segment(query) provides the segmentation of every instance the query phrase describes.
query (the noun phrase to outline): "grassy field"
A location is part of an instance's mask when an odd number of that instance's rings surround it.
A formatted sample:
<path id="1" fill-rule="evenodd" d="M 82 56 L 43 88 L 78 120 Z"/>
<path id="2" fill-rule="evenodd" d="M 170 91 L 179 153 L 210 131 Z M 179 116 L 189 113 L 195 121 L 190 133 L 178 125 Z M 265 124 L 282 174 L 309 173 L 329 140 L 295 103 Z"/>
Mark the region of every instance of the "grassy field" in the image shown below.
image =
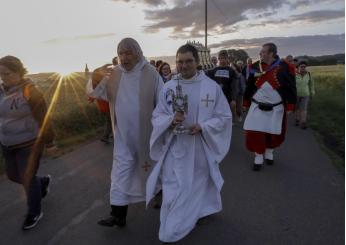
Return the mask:
<path id="1" fill-rule="evenodd" d="M 104 123 L 103 115 L 99 112 L 94 103 L 89 102 L 85 92 L 86 80 L 83 73 L 76 73 L 72 76 L 68 76 L 62 78 L 56 74 L 50 73 L 42 73 L 27 76 L 30 78 L 36 83 L 40 90 L 44 93 L 47 103 L 51 105 L 51 116 L 56 136 L 56 142 L 59 148 L 70 147 L 78 143 L 83 142 L 91 138 L 95 138 L 100 128 Z M 0 154 L 0 173 L 3 173 L 3 163 Z M 54 93 L 56 93 L 56 100 L 52 101 L 54 97 Z"/>
<path id="2" fill-rule="evenodd" d="M 62 78 L 55 74 L 33 75 L 31 77 L 38 85 L 45 95 L 47 103 L 51 105 L 51 116 L 56 134 L 58 144 L 63 144 L 64 140 L 84 134 L 96 133 L 96 129 L 102 125 L 104 121 L 102 116 L 97 109 L 95 105 L 89 102 L 85 92 L 86 79 L 83 74 L 77 73 Z"/>
<path id="3" fill-rule="evenodd" d="M 314 78 L 316 90 L 316 94 L 310 103 L 308 117 L 309 126 L 314 129 L 316 132 L 317 139 L 323 144 L 324 148 L 329 154 L 338 168 L 344 171 L 345 135 L 345 69 L 344 65 L 339 65 L 335 66 L 329 66 L 309 67 L 309 70 Z"/>

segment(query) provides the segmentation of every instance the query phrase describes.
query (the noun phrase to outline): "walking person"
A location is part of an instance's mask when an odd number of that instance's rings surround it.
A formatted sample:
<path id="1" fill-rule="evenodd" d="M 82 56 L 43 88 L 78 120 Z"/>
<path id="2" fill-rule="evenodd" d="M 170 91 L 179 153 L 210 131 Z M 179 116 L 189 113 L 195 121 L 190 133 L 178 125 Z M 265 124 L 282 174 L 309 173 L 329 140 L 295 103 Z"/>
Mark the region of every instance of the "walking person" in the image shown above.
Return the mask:
<path id="1" fill-rule="evenodd" d="M 260 60 L 254 64 L 249 76 L 244 96 L 244 107 L 250 107 L 244 123 L 244 127 L 246 139 L 246 146 L 249 151 L 254 153 L 255 157 L 253 165 L 253 170 L 258 172 L 262 168 L 264 160 L 271 166 L 274 162 L 274 150 L 284 142 L 286 131 L 286 113 L 293 111 L 296 103 L 296 94 L 295 71 L 291 69 L 286 62 L 281 60 L 277 54 L 277 46 L 273 43 L 267 43 L 262 46 L 260 53 Z"/>
<path id="2" fill-rule="evenodd" d="M 93 86 L 94 81 L 90 80 L 87 86 L 87 93 L 91 97 L 108 101 L 110 110 L 113 130 L 115 136 L 114 143 L 113 162 L 111 176 L 110 199 L 111 212 L 109 217 L 100 220 L 98 224 L 102 226 L 115 226 L 122 227 L 126 225 L 127 212 L 129 204 L 141 202 L 145 201 L 145 184 L 150 171 L 155 163 L 149 156 L 149 149 L 150 135 L 152 130 L 151 117 L 153 111 L 158 100 L 159 93 L 163 85 L 162 79 L 156 69 L 145 60 L 142 50 L 137 41 L 131 38 L 124 38 L 119 43 L 117 49 L 120 65 L 110 68 L 105 67 L 100 70 L 104 78 L 101 82 Z"/>
<path id="3" fill-rule="evenodd" d="M 207 75 L 219 85 L 227 99 L 231 109 L 234 120 L 237 115 L 237 111 L 236 104 L 239 88 L 239 82 L 237 74 L 234 68 L 230 67 L 230 61 L 226 50 L 221 50 L 218 54 L 219 65 L 211 70 L 208 71 Z"/>
<path id="4" fill-rule="evenodd" d="M 198 51 L 194 46 L 187 44 L 182 46 L 177 50 L 176 61 L 179 74 L 164 85 L 158 104 L 153 113 L 153 131 L 151 137 L 150 156 L 158 161 L 150 175 L 147 182 L 147 205 L 157 192 L 157 184 L 162 183 L 162 203 L 160 217 L 159 239 L 164 242 L 175 242 L 186 236 L 195 226 L 198 220 L 222 210 L 222 205 L 220 192 L 223 184 L 223 180 L 219 168 L 219 164 L 228 152 L 230 144 L 232 131 L 232 116 L 227 99 L 218 84 L 205 75 L 203 71 L 198 71 L 197 67 L 199 62 Z M 180 98 L 175 99 L 179 92 L 179 85 L 187 103 L 188 112 L 185 114 L 180 111 L 175 111 L 172 105 L 177 106 L 182 105 Z M 175 134 L 173 129 L 180 123 L 189 131 L 181 134 Z"/>
<path id="5" fill-rule="evenodd" d="M 108 101 L 107 101 L 100 99 L 96 99 L 96 103 L 97 107 L 104 117 L 105 121 L 103 132 L 103 134 L 100 140 L 106 144 L 112 143 L 111 142 L 111 138 L 113 138 L 112 125 L 110 112 L 109 108 Z M 93 82 L 93 89 L 101 82 L 105 75 L 101 72 L 108 67 L 112 66 L 114 67 L 119 64 L 118 63 L 118 57 L 114 57 L 112 60 L 112 64 L 106 64 L 103 66 L 98 68 L 93 71 L 91 79 Z M 89 97 L 89 101 L 93 102 L 95 99 Z"/>
<path id="6" fill-rule="evenodd" d="M 37 89 L 32 81 L 23 77 L 27 72 L 22 62 L 17 57 L 11 56 L 5 56 L 0 59 L 0 76 L 3 82 L 0 86 L 0 141 L 2 154 L 5 161 L 5 169 L 7 177 L 12 181 L 23 186 L 26 194 L 27 204 L 27 214 L 21 229 L 27 230 L 35 227 L 43 215 L 41 204 L 41 200 L 48 194 L 51 178 L 49 175 L 43 177 L 37 176 L 37 171 L 40 165 L 40 161 L 45 145 L 49 152 L 57 150 L 54 144 L 54 133 L 51 126 L 45 100 L 41 92 Z"/>
<path id="7" fill-rule="evenodd" d="M 238 91 L 236 99 L 236 113 L 237 119 L 239 123 L 242 122 L 243 118 L 243 96 L 245 91 L 246 85 L 246 80 L 243 71 L 244 71 L 243 62 L 240 60 L 236 61 L 235 70 L 237 77 L 238 86 Z"/>
<path id="8" fill-rule="evenodd" d="M 296 117 L 295 124 L 296 126 L 300 126 L 303 129 L 307 129 L 307 114 L 308 106 L 309 102 L 315 94 L 315 88 L 314 81 L 309 71 L 307 71 L 307 62 L 305 61 L 300 61 L 298 64 L 298 71 L 296 75 L 297 97 L 297 101 L 295 117 Z"/>

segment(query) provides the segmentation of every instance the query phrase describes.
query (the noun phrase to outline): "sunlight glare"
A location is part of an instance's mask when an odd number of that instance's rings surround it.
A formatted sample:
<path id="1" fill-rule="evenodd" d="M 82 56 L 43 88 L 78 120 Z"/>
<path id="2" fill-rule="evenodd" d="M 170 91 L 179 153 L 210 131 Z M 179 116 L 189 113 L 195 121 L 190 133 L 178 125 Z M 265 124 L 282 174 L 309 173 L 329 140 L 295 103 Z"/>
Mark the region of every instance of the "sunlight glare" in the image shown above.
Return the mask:
<path id="1" fill-rule="evenodd" d="M 72 75 L 74 73 L 76 73 L 74 71 L 70 70 L 62 70 L 56 73 L 62 78 L 68 77 Z"/>

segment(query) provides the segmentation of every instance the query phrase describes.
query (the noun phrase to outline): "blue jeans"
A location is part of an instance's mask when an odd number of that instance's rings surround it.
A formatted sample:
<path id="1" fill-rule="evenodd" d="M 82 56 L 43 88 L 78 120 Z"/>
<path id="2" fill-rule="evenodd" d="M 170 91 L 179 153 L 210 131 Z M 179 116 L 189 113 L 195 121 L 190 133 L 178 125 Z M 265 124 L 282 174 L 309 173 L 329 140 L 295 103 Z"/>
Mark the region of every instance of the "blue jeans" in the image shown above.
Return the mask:
<path id="1" fill-rule="evenodd" d="M 39 164 L 43 149 L 43 147 L 31 145 L 23 147 L 18 148 L 14 148 L 8 147 L 1 145 L 2 152 L 5 162 L 5 168 L 7 176 L 10 180 L 19 184 L 23 185 L 27 197 L 28 213 L 30 215 L 36 215 L 40 214 L 41 210 L 42 186 L 42 177 L 36 176 Z"/>

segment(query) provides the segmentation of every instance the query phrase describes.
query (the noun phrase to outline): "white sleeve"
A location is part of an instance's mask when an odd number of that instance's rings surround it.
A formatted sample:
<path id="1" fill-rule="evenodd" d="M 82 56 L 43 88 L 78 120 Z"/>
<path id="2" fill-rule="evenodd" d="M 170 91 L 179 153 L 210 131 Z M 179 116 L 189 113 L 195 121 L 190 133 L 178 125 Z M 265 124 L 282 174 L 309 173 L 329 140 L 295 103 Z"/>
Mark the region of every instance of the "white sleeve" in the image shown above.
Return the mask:
<path id="1" fill-rule="evenodd" d="M 154 111 L 153 110 L 152 119 L 153 130 L 152 132 L 150 142 L 150 155 L 153 160 L 158 160 L 162 154 L 165 143 L 165 134 L 168 128 L 169 128 L 174 117 L 174 115 L 170 107 L 167 103 L 166 98 L 165 89 L 162 89 L 159 94 L 159 100 Z"/>
<path id="2" fill-rule="evenodd" d="M 100 83 L 93 89 L 92 83 L 92 79 L 90 78 L 87 83 L 86 87 L 86 91 L 87 95 L 93 98 L 97 99 L 101 99 L 107 101 L 108 101 L 107 95 L 106 86 L 107 79 L 102 79 Z"/>

